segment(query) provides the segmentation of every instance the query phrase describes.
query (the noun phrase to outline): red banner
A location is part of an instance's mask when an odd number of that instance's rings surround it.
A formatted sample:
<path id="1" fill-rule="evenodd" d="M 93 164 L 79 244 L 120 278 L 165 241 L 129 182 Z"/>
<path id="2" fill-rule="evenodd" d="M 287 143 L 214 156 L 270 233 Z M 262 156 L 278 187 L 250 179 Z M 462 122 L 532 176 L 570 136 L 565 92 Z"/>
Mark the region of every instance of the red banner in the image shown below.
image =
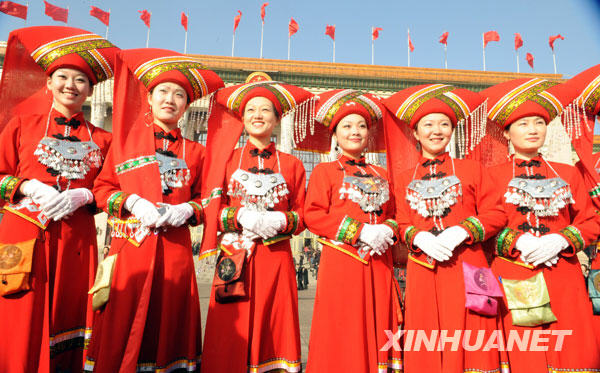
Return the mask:
<path id="1" fill-rule="evenodd" d="M 109 23 L 110 13 L 103 10 L 97 7 L 93 6 L 91 6 L 90 15 L 96 18 L 101 21 L 101 22 L 107 26 L 109 26 Z"/>
<path id="2" fill-rule="evenodd" d="M 181 16 L 181 25 L 184 27 L 185 31 L 188 31 L 188 18 L 184 11 L 183 13 L 182 11 Z"/>
<path id="3" fill-rule="evenodd" d="M 487 46 L 488 42 L 493 41 L 500 41 L 500 39 L 499 35 L 497 31 L 489 31 L 484 33 L 484 48 Z"/>
<path id="4" fill-rule="evenodd" d="M 44 0 L 45 8 L 45 14 L 52 18 L 53 20 L 62 22 L 67 23 L 68 15 L 68 9 L 66 8 L 62 8 L 51 4 Z"/>
<path id="5" fill-rule="evenodd" d="M 27 18 L 27 10 L 28 10 L 27 6 L 16 3 L 9 1 L 0 1 L 0 12 L 4 13 L 8 15 L 20 18 L 26 20 Z"/>
<path id="6" fill-rule="evenodd" d="M 410 52 L 413 52 L 415 48 L 412 42 L 410 37 L 410 33 L 408 33 L 408 44 Z"/>
<path id="7" fill-rule="evenodd" d="M 559 35 L 551 36 L 549 38 L 549 44 L 552 50 L 554 51 L 554 42 L 558 39 L 564 40 L 564 37 L 562 35 L 558 34 Z"/>
<path id="8" fill-rule="evenodd" d="M 291 17 L 290 21 L 288 26 L 289 36 L 290 37 L 294 34 L 298 32 L 299 28 L 299 26 L 297 22 Z"/>
<path id="9" fill-rule="evenodd" d="M 534 57 L 531 53 L 527 53 L 526 55 L 526 59 L 528 63 L 533 70 L 534 67 Z"/>
<path id="10" fill-rule="evenodd" d="M 261 7 L 261 17 L 263 24 L 265 19 L 266 13 L 265 8 L 270 4 L 268 2 L 264 3 L 263 3 Z"/>
<path id="11" fill-rule="evenodd" d="M 439 43 L 441 43 L 447 45 L 447 41 L 449 34 L 449 32 L 445 31 L 439 38 Z"/>
<path id="12" fill-rule="evenodd" d="M 523 40 L 520 34 L 521 33 L 515 33 L 515 39 L 514 43 L 515 45 L 515 50 L 517 50 L 523 46 Z"/>
<path id="13" fill-rule="evenodd" d="M 384 30 L 380 27 L 373 27 L 372 30 L 372 39 L 373 41 L 377 39 L 379 36 L 379 31 L 380 31 Z"/>
<path id="14" fill-rule="evenodd" d="M 241 20 L 242 14 L 242 13 L 239 9 L 238 12 L 238 16 L 237 14 L 234 18 L 234 26 L 233 31 L 235 34 L 235 32 L 238 27 Z"/>
<path id="15" fill-rule="evenodd" d="M 150 28 L 151 14 L 151 13 L 146 10 L 141 10 L 143 11 L 138 11 L 140 14 L 140 18 L 148 28 Z"/>
<path id="16" fill-rule="evenodd" d="M 325 34 L 326 35 L 330 36 L 331 39 L 335 41 L 335 32 L 336 26 L 334 25 L 326 25 L 326 29 Z"/>

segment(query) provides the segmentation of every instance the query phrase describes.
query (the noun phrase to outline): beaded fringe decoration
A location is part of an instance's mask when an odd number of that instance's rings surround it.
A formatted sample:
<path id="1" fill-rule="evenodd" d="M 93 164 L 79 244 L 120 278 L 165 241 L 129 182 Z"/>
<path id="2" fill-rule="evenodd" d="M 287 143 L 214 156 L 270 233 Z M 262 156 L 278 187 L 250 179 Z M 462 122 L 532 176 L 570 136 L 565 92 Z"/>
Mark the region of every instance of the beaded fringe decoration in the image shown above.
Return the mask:
<path id="1" fill-rule="evenodd" d="M 576 101 L 568 105 L 564 110 L 561 118 L 564 126 L 568 135 L 571 140 L 576 140 L 582 135 L 583 131 L 583 126 L 587 126 L 586 127 L 587 134 L 594 130 L 589 128 L 589 124 L 586 119 L 588 115 L 583 104 L 577 105 Z"/>
<path id="2" fill-rule="evenodd" d="M 307 133 L 310 132 L 310 136 L 314 135 L 315 125 L 315 108 L 319 97 L 312 97 L 299 105 L 294 109 L 287 112 L 285 116 L 293 115 L 293 137 L 292 137 L 294 148 L 307 137 Z"/>
<path id="3" fill-rule="evenodd" d="M 77 179 L 84 179 L 86 175 L 92 167 L 97 168 L 101 167 L 103 158 L 100 149 L 91 150 L 82 160 L 73 160 L 64 158 L 62 154 L 49 146 L 41 143 L 39 143 L 34 153 L 38 158 L 38 162 L 58 172 L 60 176 L 70 180 Z"/>
<path id="4" fill-rule="evenodd" d="M 465 158 L 482 140 L 486 134 L 487 122 L 487 99 L 470 113 L 468 117 L 457 122 L 455 134 L 457 145 L 457 157 L 461 159 Z"/>
<path id="5" fill-rule="evenodd" d="M 550 198 L 534 198 L 528 193 L 520 189 L 513 187 L 509 187 L 507 191 L 504 195 L 506 202 L 522 207 L 526 207 L 533 211 L 536 217 L 558 216 L 560 210 L 568 204 L 572 204 L 575 203 L 569 185 L 567 185 L 556 190 Z"/>
<path id="6" fill-rule="evenodd" d="M 407 189 L 406 198 L 410 205 L 410 208 L 418 212 L 422 216 L 426 218 L 429 217 L 443 217 L 447 209 L 457 203 L 458 197 L 462 195 L 462 188 L 460 183 L 450 187 L 441 193 L 440 197 L 436 198 L 423 198 L 421 194 L 410 189 Z"/>
<path id="7" fill-rule="evenodd" d="M 215 92 L 203 97 L 195 102 L 188 110 L 179 122 L 178 127 L 182 129 L 191 126 L 195 133 L 199 133 L 204 129 L 206 129 L 208 120 L 210 117 L 215 100 L 214 96 L 216 92 Z"/>
<path id="8" fill-rule="evenodd" d="M 349 199 L 360 206 L 363 211 L 368 213 L 378 211 L 382 208 L 380 207 L 389 200 L 389 189 L 385 180 L 378 178 L 371 178 L 377 186 L 377 191 L 374 193 L 369 193 L 365 192 L 356 185 L 344 182 L 339 190 L 340 200 Z"/>
<path id="9" fill-rule="evenodd" d="M 286 184 L 281 184 L 269 189 L 265 195 L 256 195 L 248 194 L 244 185 L 233 179 L 229 182 L 227 195 L 234 198 L 239 198 L 243 206 L 256 211 L 266 211 L 270 208 L 272 208 L 282 200 L 285 196 L 289 194 L 289 191 Z"/>
<path id="10" fill-rule="evenodd" d="M 161 186 L 163 191 L 164 191 L 170 188 L 181 188 L 184 184 L 187 185 L 191 179 L 191 175 L 189 169 L 173 169 L 161 174 Z"/>

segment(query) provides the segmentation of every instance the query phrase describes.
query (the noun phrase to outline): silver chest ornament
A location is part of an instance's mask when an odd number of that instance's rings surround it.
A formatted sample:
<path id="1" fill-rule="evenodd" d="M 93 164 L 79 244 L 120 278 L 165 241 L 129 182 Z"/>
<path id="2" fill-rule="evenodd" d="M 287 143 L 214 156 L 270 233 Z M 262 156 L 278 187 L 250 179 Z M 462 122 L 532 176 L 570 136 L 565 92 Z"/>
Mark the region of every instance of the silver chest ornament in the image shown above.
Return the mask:
<path id="1" fill-rule="evenodd" d="M 568 183 L 559 177 L 545 179 L 536 179 L 514 178 L 509 182 L 507 191 L 504 195 L 506 202 L 517 206 L 529 208 L 537 217 L 558 216 L 560 210 L 567 206 L 567 204 L 571 204 L 575 203 Z"/>
<path id="2" fill-rule="evenodd" d="M 239 199 L 242 205 L 256 211 L 266 211 L 270 208 L 274 208 L 289 192 L 284 178 L 281 173 L 267 174 L 254 174 L 242 169 L 238 169 L 232 174 L 228 188 L 228 196 Z"/>
<path id="3" fill-rule="evenodd" d="M 100 148 L 92 141 L 85 141 L 77 142 L 49 137 L 45 137 L 40 140 L 34 153 L 38 158 L 38 162 L 58 172 L 60 176 L 70 180 L 77 179 L 84 179 L 91 168 L 99 168 L 102 163 L 102 156 Z"/>
<path id="4" fill-rule="evenodd" d="M 185 160 L 163 154 L 157 152 L 156 155 L 157 160 L 161 177 L 161 186 L 163 192 L 171 188 L 181 188 L 184 184 L 188 184 L 191 177 L 190 172 L 185 161 Z"/>
<path id="5" fill-rule="evenodd" d="M 358 204 L 364 212 L 369 213 L 379 211 L 382 205 L 386 203 L 389 199 L 389 186 L 386 180 L 379 176 L 362 177 L 350 176 L 344 176 L 343 183 L 339 191 L 340 199 L 348 199 Z"/>
<path id="6" fill-rule="evenodd" d="M 446 210 L 457 202 L 459 196 L 462 196 L 462 190 L 460 180 L 455 175 L 451 175 L 438 179 L 432 179 L 428 180 L 416 179 L 411 181 L 407 188 L 406 198 L 410 205 L 411 209 L 416 210 L 422 217 L 439 217 L 443 216 Z"/>

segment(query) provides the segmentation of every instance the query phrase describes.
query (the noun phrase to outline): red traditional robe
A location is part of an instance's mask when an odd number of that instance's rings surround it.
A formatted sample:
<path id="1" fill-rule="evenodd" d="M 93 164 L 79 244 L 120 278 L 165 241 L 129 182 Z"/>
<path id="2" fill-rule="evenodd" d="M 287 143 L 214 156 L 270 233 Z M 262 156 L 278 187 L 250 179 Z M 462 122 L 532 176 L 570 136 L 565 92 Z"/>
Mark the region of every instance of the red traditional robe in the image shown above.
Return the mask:
<path id="1" fill-rule="evenodd" d="M 540 155 L 529 162 L 516 159 L 492 168 L 490 174 L 496 186 L 495 193 L 504 200 L 503 207 L 508 217 L 508 223 L 496 240 L 497 254 L 492 265 L 494 273 L 504 279 L 524 280 L 542 271 L 549 292 L 551 309 L 558 321 L 536 327 L 513 326 L 511 314 L 505 308 L 502 315 L 505 333 L 516 330 L 521 337 L 526 330 L 544 330 L 549 341 L 543 345 L 550 347 L 546 352 L 521 351 L 515 348 L 508 353 L 511 372 L 563 372 L 567 371 L 588 372 L 600 372 L 600 347 L 592 325 L 592 307 L 589 300 L 584 279 L 576 253 L 585 247 L 586 243 L 596 238 L 600 232 L 596 216 L 580 174 L 574 167 L 557 163 L 547 162 Z M 534 178 L 552 178 L 558 176 L 569 184 L 575 202 L 560 210 L 558 216 L 540 217 L 538 224 L 533 213 L 505 201 L 503 196 L 511 179 L 518 176 L 528 177 Z M 514 247 L 519 235 L 527 231 L 542 235 L 554 233 L 561 234 L 571 245 L 560 253 L 558 264 L 548 268 L 543 264 L 533 269 L 509 261 L 519 260 L 520 254 Z M 561 351 L 555 351 L 557 336 L 549 334 L 556 330 L 571 330 L 573 335 L 565 336 Z"/>
<path id="2" fill-rule="evenodd" d="M 43 372 L 59 370 L 81 371 L 83 365 L 84 346 L 89 338 L 93 314 L 87 292 L 93 283 L 97 262 L 96 230 L 93 216 L 96 208 L 84 205 L 70 216 L 56 222 L 51 220 L 46 229 L 42 230 L 21 216 L 6 210 L 0 225 L 0 243 L 17 243 L 37 237 L 33 254 L 32 270 L 30 280 L 31 290 L 0 298 L 0 372 Z M 74 136 L 83 141 L 90 140 L 84 116 L 81 112 L 66 120 L 58 111 L 52 111 L 49 115 L 32 115 L 15 117 L 7 125 L 0 136 L 0 183 L 6 205 L 18 202 L 22 196 L 17 192 L 21 182 L 31 178 L 53 186 L 60 185 L 61 191 L 77 188 L 92 188 L 93 181 L 99 173 L 99 168 L 91 168 L 83 179 L 70 180 L 56 174 L 38 161 L 38 156 L 33 154 L 43 136 Z M 111 138 L 111 134 L 87 122 L 94 143 L 98 145 L 104 158 L 107 153 Z"/>
<path id="3" fill-rule="evenodd" d="M 170 371 L 178 368 L 196 372 L 201 353 L 201 328 L 200 309 L 192 255 L 190 234 L 187 225 L 179 227 L 170 226 L 158 228 L 137 247 L 126 239 L 117 235 L 112 240 L 109 255 L 118 254 L 114 270 L 109 301 L 103 309 L 97 312 L 85 370 L 110 373 L 140 371 Z M 190 179 L 181 187 L 174 187 L 163 193 L 161 202 L 175 205 L 187 202 L 193 206 L 195 213 L 189 221 L 190 225 L 202 222 L 200 191 L 200 183 L 204 152 L 204 148 L 201 144 L 183 139 L 178 128 L 166 134 L 155 124 L 154 133 L 156 149 L 163 149 L 166 142 L 167 149 L 180 159 L 184 159 L 190 172 Z M 144 198 L 144 194 L 137 190 L 121 190 L 111 150 L 103 169 L 95 183 L 94 188 L 98 205 L 110 214 L 110 218 L 119 226 L 119 220 L 133 217 L 122 205 L 130 194 L 135 193 Z"/>
<path id="4" fill-rule="evenodd" d="M 423 330 L 428 338 L 447 329 L 448 336 L 455 336 L 456 331 L 462 332 L 460 343 L 453 352 L 451 343 L 446 343 L 442 351 L 429 351 L 421 344 L 416 352 L 416 336 L 412 342 L 411 351 L 406 347 L 404 354 L 405 372 L 496 372 L 501 366 L 499 349 L 467 351 L 463 348 L 464 331 L 470 330 L 472 335 L 468 342 L 471 346 L 476 344 L 476 336 L 480 329 L 485 331 L 484 344 L 491 338 L 498 325 L 497 317 L 483 316 L 465 308 L 465 290 L 463 274 L 463 262 L 479 267 L 489 267 L 480 242 L 496 234 L 506 221 L 493 187 L 479 162 L 468 160 L 453 160 L 447 152 L 431 160 L 422 157 L 416 167 L 402 175 L 402 182 L 395 186 L 397 217 L 404 241 L 409 248 L 409 258 L 407 266 L 405 329 L 416 333 Z M 414 179 L 428 179 L 444 177 L 454 175 L 460 179 L 462 194 L 441 218 L 424 217 L 411 207 L 406 197 L 408 184 Z M 437 235 L 439 231 L 460 224 L 469 234 L 467 240 L 456 248 L 448 261 L 438 263 L 427 259 L 427 255 L 412 243 L 414 238 L 419 231 L 429 231 Z"/>
<path id="5" fill-rule="evenodd" d="M 248 299 L 224 304 L 216 302 L 213 288 L 207 317 L 202 368 L 204 373 L 263 372 L 278 369 L 289 372 L 299 372 L 301 368 L 301 352 L 295 271 L 288 238 L 266 245 L 259 240 L 246 264 L 245 279 L 248 291 Z M 239 198 L 226 195 L 231 176 L 238 167 L 253 173 L 282 173 L 290 193 L 273 206 L 275 211 L 283 211 L 286 215 L 286 228 L 280 234 L 289 235 L 298 234 L 304 230 L 303 213 L 306 180 L 304 167 L 298 159 L 288 154 L 276 151 L 275 144 L 271 144 L 261 151 L 249 142 L 244 148 L 236 149 L 227 164 L 219 232 L 241 232 L 242 228 L 236 220 L 237 212 L 241 205 Z M 263 164 L 259 168 L 259 158 Z"/>
<path id="6" fill-rule="evenodd" d="M 402 370 L 401 352 L 393 349 L 380 351 L 388 341 L 386 330 L 396 334 L 401 316 L 398 287 L 393 275 L 393 264 L 391 247 L 382 255 L 361 257 L 355 247 L 364 224 L 387 224 L 398 235 L 397 224 L 393 221 L 394 203 L 392 194 L 377 213 L 364 212 L 358 203 L 339 197 L 344 177 L 369 174 L 387 179 L 386 171 L 380 167 L 364 164 L 364 158 L 356 162 L 343 155 L 339 160 L 315 166 L 310 179 L 305 206 L 305 220 L 308 228 L 320 237 L 323 244 L 311 330 L 307 372 L 382 372 Z"/>

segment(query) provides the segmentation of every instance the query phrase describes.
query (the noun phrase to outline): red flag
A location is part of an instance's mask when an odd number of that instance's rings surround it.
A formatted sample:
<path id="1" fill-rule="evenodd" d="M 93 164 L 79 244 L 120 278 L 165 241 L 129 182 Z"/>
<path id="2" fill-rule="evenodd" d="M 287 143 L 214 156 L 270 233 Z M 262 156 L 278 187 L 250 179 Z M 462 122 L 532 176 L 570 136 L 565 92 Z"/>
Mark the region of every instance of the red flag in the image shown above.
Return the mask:
<path id="1" fill-rule="evenodd" d="M 493 41 L 500 41 L 500 38 L 498 33 L 496 32 L 498 31 L 489 31 L 484 33 L 484 48 L 487 46 L 488 42 Z"/>
<path id="2" fill-rule="evenodd" d="M 188 30 L 188 18 L 184 11 L 183 13 L 182 11 L 181 16 L 181 24 L 184 28 L 187 33 Z"/>
<path id="3" fill-rule="evenodd" d="M 408 33 L 408 44 L 410 52 L 413 52 L 415 48 L 414 49 L 414 45 L 413 45 L 410 37 L 410 33 Z"/>
<path id="4" fill-rule="evenodd" d="M 138 11 L 141 15 L 140 14 L 140 18 L 148 28 L 150 28 L 151 14 L 151 13 L 146 10 L 142 10 L 144 11 Z"/>
<path id="5" fill-rule="evenodd" d="M 27 6 L 16 3 L 9 1 L 0 1 L 0 12 L 16 17 L 21 18 L 25 20 L 27 19 Z"/>
<path id="6" fill-rule="evenodd" d="M 380 31 L 384 30 L 380 27 L 373 27 L 372 30 L 372 39 L 373 41 L 377 39 L 379 36 L 379 31 Z"/>
<path id="7" fill-rule="evenodd" d="M 236 30 L 239 25 L 240 21 L 241 21 L 242 13 L 239 9 L 238 12 L 238 16 L 237 14 L 234 18 L 234 27 L 233 32 L 235 33 Z"/>
<path id="8" fill-rule="evenodd" d="M 68 9 L 66 8 L 62 8 L 51 4 L 44 0 L 45 8 L 45 14 L 51 17 L 53 20 L 62 22 L 67 23 L 68 15 Z"/>
<path id="9" fill-rule="evenodd" d="M 326 30 L 325 35 L 327 35 L 331 37 L 331 39 L 335 41 L 335 32 L 336 26 L 334 25 L 326 25 Z"/>
<path id="10" fill-rule="evenodd" d="M 265 8 L 270 4 L 267 2 L 265 3 L 263 3 L 261 7 L 261 17 L 263 24 L 264 22 L 266 13 Z"/>
<path id="11" fill-rule="evenodd" d="M 439 39 L 439 43 L 441 43 L 447 45 L 447 41 L 449 34 L 450 33 L 446 31 L 441 35 Z"/>
<path id="12" fill-rule="evenodd" d="M 288 27 L 289 33 L 289 38 L 299 30 L 299 26 L 297 22 L 291 17 Z"/>
<path id="13" fill-rule="evenodd" d="M 523 41 L 521 36 L 520 33 L 515 33 L 515 42 L 514 40 L 515 46 L 515 50 L 517 50 L 521 47 L 523 46 Z"/>
<path id="14" fill-rule="evenodd" d="M 554 51 L 554 42 L 558 39 L 564 40 L 564 37 L 562 35 L 558 34 L 559 35 L 551 36 L 549 38 L 549 44 L 552 50 Z"/>
<path id="15" fill-rule="evenodd" d="M 531 53 L 527 53 L 526 55 L 526 59 L 528 63 L 533 70 L 534 67 L 534 57 Z"/>
<path id="16" fill-rule="evenodd" d="M 109 21 L 110 13 L 106 12 L 99 8 L 94 6 L 91 6 L 90 15 L 96 18 L 101 21 L 104 25 L 109 26 Z"/>

